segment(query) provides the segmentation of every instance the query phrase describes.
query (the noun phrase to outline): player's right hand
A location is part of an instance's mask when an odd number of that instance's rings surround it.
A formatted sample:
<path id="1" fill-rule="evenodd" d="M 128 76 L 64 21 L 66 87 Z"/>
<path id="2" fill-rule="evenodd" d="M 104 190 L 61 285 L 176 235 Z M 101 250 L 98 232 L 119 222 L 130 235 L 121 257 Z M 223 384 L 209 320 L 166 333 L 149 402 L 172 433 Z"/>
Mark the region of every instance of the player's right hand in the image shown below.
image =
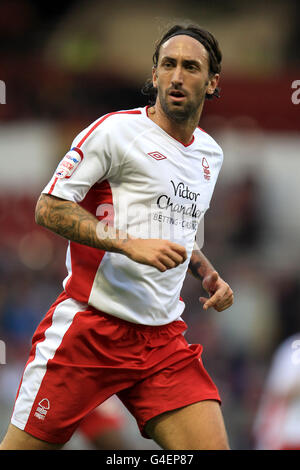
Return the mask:
<path id="1" fill-rule="evenodd" d="M 136 262 L 152 266 L 162 272 L 176 267 L 180 264 L 184 263 L 187 258 L 186 248 L 174 242 L 168 240 L 158 239 L 142 239 L 138 238 L 136 239 L 127 239 L 122 241 L 122 250 L 121 252 Z"/>

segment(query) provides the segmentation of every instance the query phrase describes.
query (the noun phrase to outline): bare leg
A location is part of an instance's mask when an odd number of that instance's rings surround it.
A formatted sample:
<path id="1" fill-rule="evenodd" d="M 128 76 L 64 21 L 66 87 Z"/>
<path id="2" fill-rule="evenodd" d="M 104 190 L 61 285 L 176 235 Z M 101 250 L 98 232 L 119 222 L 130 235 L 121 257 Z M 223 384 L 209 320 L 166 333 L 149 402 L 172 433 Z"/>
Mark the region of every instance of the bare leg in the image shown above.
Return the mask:
<path id="1" fill-rule="evenodd" d="M 15 425 L 10 424 L 6 435 L 0 445 L 0 450 L 58 450 L 62 448 L 64 444 L 54 444 L 43 441 L 32 436 L 26 432 L 21 430 L 14 426 Z"/>
<path id="2" fill-rule="evenodd" d="M 128 450 L 130 449 L 129 444 L 126 443 L 124 439 L 119 432 L 113 429 L 100 434 L 100 435 L 95 437 L 92 441 L 95 447 L 99 450 Z"/>
<path id="3" fill-rule="evenodd" d="M 146 425 L 146 431 L 151 438 L 163 449 L 174 450 L 229 450 L 228 440 L 222 415 L 219 402 L 211 400 L 206 400 L 182 408 L 164 413 L 149 420 Z"/>

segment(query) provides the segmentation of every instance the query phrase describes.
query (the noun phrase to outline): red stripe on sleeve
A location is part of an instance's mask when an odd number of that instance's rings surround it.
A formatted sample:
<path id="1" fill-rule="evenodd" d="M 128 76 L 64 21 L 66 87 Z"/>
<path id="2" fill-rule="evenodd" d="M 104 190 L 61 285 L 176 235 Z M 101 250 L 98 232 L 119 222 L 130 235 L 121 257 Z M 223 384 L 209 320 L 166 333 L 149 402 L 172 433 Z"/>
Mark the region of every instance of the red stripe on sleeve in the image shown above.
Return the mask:
<path id="1" fill-rule="evenodd" d="M 72 148 L 71 150 L 75 150 L 83 159 L 83 153 L 81 149 L 80 148 L 84 142 L 93 131 L 110 116 L 120 114 L 141 114 L 141 111 L 137 110 L 134 110 L 130 111 L 122 111 L 114 112 L 110 113 L 99 119 L 85 135 L 81 140 L 77 146 Z M 48 193 L 48 195 L 52 193 L 56 184 L 58 180 L 58 178 L 56 177 Z"/>
<path id="2" fill-rule="evenodd" d="M 48 193 L 49 194 L 51 194 L 53 190 L 58 179 L 58 178 L 57 176 L 54 180 L 53 184 L 52 184 L 50 189 Z"/>
<path id="3" fill-rule="evenodd" d="M 113 115 L 120 114 L 141 114 L 141 111 L 136 110 L 134 111 L 124 111 L 114 112 L 110 113 L 103 117 L 92 126 L 92 127 L 82 139 L 76 147 L 76 148 L 80 148 L 84 142 L 95 129 L 109 117 Z"/>

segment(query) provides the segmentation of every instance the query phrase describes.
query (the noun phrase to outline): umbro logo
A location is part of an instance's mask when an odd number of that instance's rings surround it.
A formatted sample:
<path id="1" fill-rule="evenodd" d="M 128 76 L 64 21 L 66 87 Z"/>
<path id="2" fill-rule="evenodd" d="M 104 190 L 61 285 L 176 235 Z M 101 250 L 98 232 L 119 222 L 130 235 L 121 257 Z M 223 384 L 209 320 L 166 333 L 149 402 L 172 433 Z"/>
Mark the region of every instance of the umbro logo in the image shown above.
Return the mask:
<path id="1" fill-rule="evenodd" d="M 148 155 L 156 160 L 162 160 L 167 158 L 167 157 L 156 151 L 155 152 L 151 152 L 146 155 Z"/>

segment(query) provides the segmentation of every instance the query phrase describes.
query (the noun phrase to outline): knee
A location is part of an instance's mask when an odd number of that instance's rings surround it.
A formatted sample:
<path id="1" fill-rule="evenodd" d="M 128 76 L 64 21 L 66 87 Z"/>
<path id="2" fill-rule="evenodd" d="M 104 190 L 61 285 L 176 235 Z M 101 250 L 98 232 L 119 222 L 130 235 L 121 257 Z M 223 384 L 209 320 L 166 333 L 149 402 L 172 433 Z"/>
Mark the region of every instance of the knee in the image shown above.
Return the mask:
<path id="1" fill-rule="evenodd" d="M 217 447 L 216 449 L 212 449 L 215 450 L 231 450 L 230 446 L 228 442 L 229 441 L 226 441 L 222 443 L 218 446 Z"/>
<path id="2" fill-rule="evenodd" d="M 0 446 L 0 450 L 58 450 L 62 448 L 64 444 L 51 444 L 36 438 L 32 436 L 26 432 L 15 427 L 14 425 L 10 424 L 7 432 Z"/>

